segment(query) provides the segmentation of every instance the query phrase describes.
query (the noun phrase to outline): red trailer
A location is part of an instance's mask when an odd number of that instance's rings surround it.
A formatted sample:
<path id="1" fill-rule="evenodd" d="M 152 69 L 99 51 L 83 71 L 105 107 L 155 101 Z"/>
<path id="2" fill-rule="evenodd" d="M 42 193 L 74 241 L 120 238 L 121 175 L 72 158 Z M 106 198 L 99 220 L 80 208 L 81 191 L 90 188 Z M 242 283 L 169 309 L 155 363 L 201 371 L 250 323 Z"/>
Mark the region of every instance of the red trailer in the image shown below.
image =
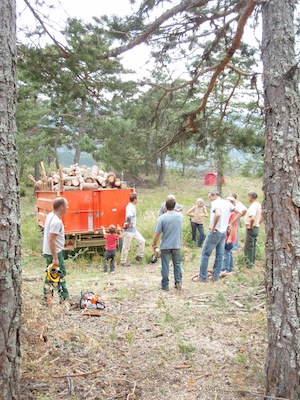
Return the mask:
<path id="1" fill-rule="evenodd" d="M 130 195 L 134 190 L 130 188 L 128 189 L 114 189 L 92 190 L 52 191 L 36 191 L 36 197 L 37 219 L 39 226 L 43 229 L 46 217 L 53 209 L 52 202 L 57 197 L 64 197 L 68 200 L 69 206 L 67 213 L 62 218 L 64 224 L 66 240 L 65 250 L 73 250 L 78 248 L 104 245 L 105 241 L 100 227 L 103 226 L 107 229 L 112 224 L 122 226 L 124 222 L 126 205 L 128 204 Z"/>

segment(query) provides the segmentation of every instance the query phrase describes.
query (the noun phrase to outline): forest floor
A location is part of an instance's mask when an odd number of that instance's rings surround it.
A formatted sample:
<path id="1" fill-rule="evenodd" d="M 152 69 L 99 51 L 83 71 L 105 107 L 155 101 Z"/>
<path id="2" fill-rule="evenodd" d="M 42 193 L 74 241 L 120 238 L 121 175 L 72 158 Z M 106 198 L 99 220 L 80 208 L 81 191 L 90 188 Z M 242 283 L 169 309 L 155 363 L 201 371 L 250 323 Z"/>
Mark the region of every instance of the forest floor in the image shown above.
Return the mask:
<path id="1" fill-rule="evenodd" d="M 267 342 L 265 304 L 264 267 L 259 263 L 251 270 L 237 266 L 234 275 L 213 283 L 194 282 L 191 277 L 198 273 L 201 249 L 183 248 L 183 286 L 181 292 L 172 287 L 168 292 L 160 291 L 160 261 L 154 264 L 134 261 L 130 267 L 123 268 L 117 265 L 115 274 L 103 274 L 102 261 L 77 263 L 71 259 L 66 261 L 68 273 L 67 282 L 73 304 L 59 304 L 57 293 L 50 305 L 43 305 L 42 298 L 43 278 L 41 268 L 29 269 L 25 265 L 24 276 L 39 275 L 36 281 L 23 281 L 22 370 L 21 391 L 23 400 L 37 399 L 110 400 L 117 399 L 140 400 L 219 400 L 262 399 L 264 391 L 264 367 Z M 107 307 L 98 316 L 87 316 L 75 304 L 81 292 L 88 290 L 98 294 Z M 169 281 L 173 283 L 173 273 L 171 268 Z M 29 252 L 26 257 L 37 257 Z M 135 256 L 133 247 L 131 259 Z"/>

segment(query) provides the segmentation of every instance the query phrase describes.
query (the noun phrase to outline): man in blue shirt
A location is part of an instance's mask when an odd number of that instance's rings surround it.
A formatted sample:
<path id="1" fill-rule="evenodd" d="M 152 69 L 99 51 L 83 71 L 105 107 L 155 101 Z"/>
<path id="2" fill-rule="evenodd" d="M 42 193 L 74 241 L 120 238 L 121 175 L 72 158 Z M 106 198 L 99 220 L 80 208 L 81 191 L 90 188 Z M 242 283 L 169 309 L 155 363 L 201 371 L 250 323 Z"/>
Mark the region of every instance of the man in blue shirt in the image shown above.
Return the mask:
<path id="1" fill-rule="evenodd" d="M 174 199 L 175 201 L 175 205 L 174 210 L 178 212 L 180 212 L 184 209 L 183 208 L 180 204 L 177 203 L 174 195 L 172 194 L 171 194 L 167 196 L 167 200 L 170 199 Z M 167 213 L 166 202 L 164 202 L 161 207 L 159 211 L 159 216 L 163 215 L 166 211 Z"/>
<path id="2" fill-rule="evenodd" d="M 158 218 L 153 239 L 153 248 L 156 249 L 160 235 L 162 234 L 160 247 L 161 255 L 161 271 L 162 277 L 161 286 L 162 290 L 169 290 L 169 265 L 170 259 L 172 259 L 174 270 L 175 289 L 181 290 L 182 286 L 181 256 L 180 250 L 181 246 L 181 238 L 182 232 L 183 216 L 181 213 L 174 210 L 176 201 L 172 198 L 166 200 L 166 212 Z"/>

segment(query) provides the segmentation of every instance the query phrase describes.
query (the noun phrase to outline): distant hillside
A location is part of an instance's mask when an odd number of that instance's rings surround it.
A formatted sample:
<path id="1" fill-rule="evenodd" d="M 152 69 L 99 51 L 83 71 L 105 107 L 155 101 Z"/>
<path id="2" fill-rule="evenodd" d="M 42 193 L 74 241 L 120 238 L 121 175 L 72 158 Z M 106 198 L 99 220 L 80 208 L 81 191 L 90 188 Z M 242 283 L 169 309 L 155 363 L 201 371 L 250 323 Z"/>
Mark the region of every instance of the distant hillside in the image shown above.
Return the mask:
<path id="1" fill-rule="evenodd" d="M 62 167 L 66 167 L 71 165 L 73 164 L 74 156 L 75 152 L 67 149 L 59 149 L 58 152 L 59 158 L 59 162 Z M 90 154 L 83 152 L 82 151 L 80 158 L 79 166 L 80 165 L 85 165 L 90 167 L 97 164 Z"/>

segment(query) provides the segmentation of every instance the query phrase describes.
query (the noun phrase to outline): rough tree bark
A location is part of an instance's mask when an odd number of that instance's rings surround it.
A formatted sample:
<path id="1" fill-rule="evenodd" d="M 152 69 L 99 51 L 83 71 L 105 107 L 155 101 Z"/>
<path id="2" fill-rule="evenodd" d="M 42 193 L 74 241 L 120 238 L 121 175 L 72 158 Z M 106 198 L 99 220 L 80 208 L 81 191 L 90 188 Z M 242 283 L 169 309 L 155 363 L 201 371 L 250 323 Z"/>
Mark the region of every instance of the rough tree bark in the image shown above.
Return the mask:
<path id="1" fill-rule="evenodd" d="M 264 202 L 266 238 L 266 267 L 268 335 L 268 348 L 266 366 L 266 394 L 272 398 L 287 398 L 291 400 L 300 399 L 300 342 L 299 338 L 300 324 L 300 220 L 299 216 L 300 198 L 300 178 L 299 174 L 300 132 L 300 101 L 298 87 L 297 63 L 295 57 L 295 42 L 293 14 L 296 1 L 288 0 L 270 0 L 262 3 L 263 19 L 263 32 L 262 55 L 264 67 L 264 79 L 266 126 L 264 189 L 265 197 Z"/>
<path id="2" fill-rule="evenodd" d="M 17 169 L 16 132 L 15 116 L 16 96 L 15 74 L 16 60 L 16 51 L 15 0 L 0 0 L 0 7 L 0 396 L 2 400 L 20 399 L 19 381 L 20 357 L 21 296 L 21 274 L 20 251 L 20 220 L 19 189 Z"/>
<path id="3" fill-rule="evenodd" d="M 84 138 L 85 133 L 86 115 L 86 109 L 87 103 L 86 98 L 83 97 L 82 100 L 81 110 L 80 121 L 79 130 L 76 148 L 75 149 L 75 153 L 73 163 L 75 164 L 80 162 L 80 157 L 81 153 L 80 144 L 79 146 L 80 141 Z"/>
<path id="4" fill-rule="evenodd" d="M 159 157 L 160 157 L 159 175 L 158 176 L 157 185 L 160 187 L 164 186 L 166 171 L 166 152 L 162 152 Z"/>

